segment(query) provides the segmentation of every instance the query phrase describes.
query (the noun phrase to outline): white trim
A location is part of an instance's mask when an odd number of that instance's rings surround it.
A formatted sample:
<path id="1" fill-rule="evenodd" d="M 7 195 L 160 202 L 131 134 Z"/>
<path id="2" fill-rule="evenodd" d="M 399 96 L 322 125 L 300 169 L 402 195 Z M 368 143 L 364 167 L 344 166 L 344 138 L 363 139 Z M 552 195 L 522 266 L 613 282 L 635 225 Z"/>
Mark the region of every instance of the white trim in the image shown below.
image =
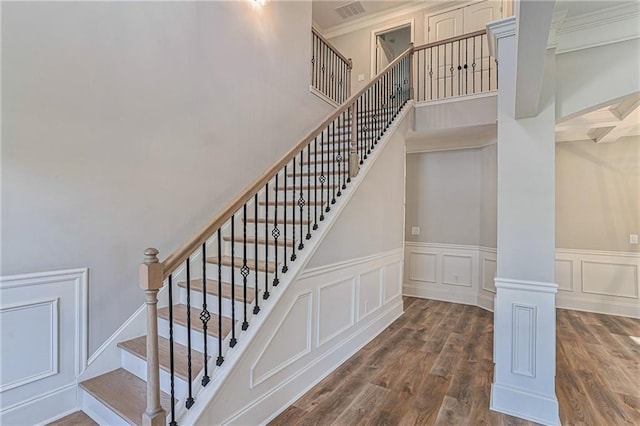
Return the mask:
<path id="1" fill-rule="evenodd" d="M 6 408 L 0 414 L 0 424 L 28 424 L 28 423 L 41 425 L 50 423 L 54 419 L 59 418 L 67 413 L 76 411 L 78 406 L 77 399 L 77 384 L 74 382 L 54 389 L 48 392 L 22 401 Z M 33 415 L 40 417 L 42 420 L 34 420 Z"/>
<path id="2" fill-rule="evenodd" d="M 58 319 L 60 315 L 59 310 L 59 298 L 48 298 L 46 299 L 38 299 L 4 306 L 0 306 L 0 313 L 14 311 L 25 310 L 36 307 L 48 305 L 50 310 L 50 322 L 49 339 L 51 343 L 50 351 L 49 368 L 48 370 L 15 380 L 9 383 L 4 384 L 0 383 L 0 392 L 3 392 L 58 374 L 59 370 L 59 330 Z"/>
<path id="3" fill-rule="evenodd" d="M 356 304 L 356 275 L 353 275 L 347 278 L 338 279 L 322 285 L 318 286 L 317 290 L 317 297 L 316 310 L 317 314 L 316 327 L 316 347 L 319 348 L 323 346 L 334 338 L 355 325 L 356 321 L 355 319 L 356 315 L 355 302 Z M 328 336 L 322 339 L 320 338 L 321 326 L 319 319 L 322 313 L 321 294 L 323 289 L 344 283 L 349 283 L 351 287 L 350 289 L 351 299 L 350 308 L 351 310 L 349 323 L 345 325 Z"/>
<path id="4" fill-rule="evenodd" d="M 505 385 L 493 383 L 491 387 L 491 393 L 490 410 L 499 412 L 546 425 L 560 425 L 558 402 L 555 396 L 537 394 L 526 389 L 521 389 Z M 515 411 L 505 407 L 521 407 L 523 410 Z"/>
<path id="5" fill-rule="evenodd" d="M 415 21 L 414 17 L 409 19 L 401 20 L 378 28 L 371 31 L 370 42 L 370 76 L 372 80 L 377 75 L 376 71 L 377 63 L 376 52 L 377 54 L 377 38 L 378 34 L 390 32 L 394 30 L 404 28 L 409 26 L 410 30 L 410 39 L 411 43 L 415 43 Z"/>
<path id="6" fill-rule="evenodd" d="M 339 107 L 339 104 L 334 101 L 330 98 L 317 89 L 312 85 L 309 86 L 310 93 L 311 93 L 327 103 L 331 106 L 335 108 Z"/>
<path id="7" fill-rule="evenodd" d="M 450 97 L 442 99 L 419 101 L 421 102 L 416 102 L 414 106 L 415 108 L 429 106 L 452 103 L 461 101 L 465 101 L 485 98 L 490 97 L 497 97 L 497 90 L 488 91 L 474 94 L 467 94 Z"/>
<path id="8" fill-rule="evenodd" d="M 321 266 L 308 269 L 302 272 L 298 278 L 299 280 L 310 278 L 314 276 L 326 274 L 350 267 L 396 255 L 402 255 L 404 249 L 398 248 L 389 251 L 354 259 Z"/>
<path id="9" fill-rule="evenodd" d="M 512 16 L 487 23 L 486 26 L 488 38 L 489 51 L 489 55 L 497 58 L 498 56 L 497 48 L 498 48 L 497 42 L 499 39 L 516 35 L 517 24 L 517 20 L 515 16 Z"/>
<path id="10" fill-rule="evenodd" d="M 584 255 L 595 256 L 618 257 L 627 257 L 636 258 L 640 259 L 640 252 L 609 251 L 596 250 L 576 249 L 556 248 L 556 254 L 567 254 Z"/>
<path id="11" fill-rule="evenodd" d="M 505 289 L 534 292 L 543 293 L 557 293 L 558 285 L 554 282 L 548 282 L 524 280 L 495 277 L 495 285 L 497 289 Z"/>

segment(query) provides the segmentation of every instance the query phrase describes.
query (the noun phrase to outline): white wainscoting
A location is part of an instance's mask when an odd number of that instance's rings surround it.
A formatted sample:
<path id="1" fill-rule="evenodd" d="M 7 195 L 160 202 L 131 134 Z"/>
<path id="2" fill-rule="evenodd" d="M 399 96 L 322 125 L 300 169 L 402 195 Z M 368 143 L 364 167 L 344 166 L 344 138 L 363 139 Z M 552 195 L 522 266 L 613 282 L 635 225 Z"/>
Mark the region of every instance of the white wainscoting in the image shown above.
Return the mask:
<path id="1" fill-rule="evenodd" d="M 563 249 L 558 248 L 556 252 L 556 281 L 559 286 L 556 301 L 556 307 L 640 318 L 640 298 L 639 291 L 640 253 L 594 251 Z"/>
<path id="2" fill-rule="evenodd" d="M 640 253 L 563 249 L 559 247 L 556 251 L 556 282 L 559 287 L 556 302 L 556 307 L 640 318 Z M 405 275 L 404 290 L 405 295 L 476 305 L 492 311 L 495 293 L 496 249 L 478 246 L 407 242 L 405 250 Z"/>
<path id="3" fill-rule="evenodd" d="M 296 281 L 291 284 L 273 310 L 229 377 L 217 392 L 203 416 L 197 420 L 204 424 L 264 424 L 277 415 L 382 331 L 403 313 L 402 293 L 403 249 L 401 249 L 304 271 Z"/>
<path id="4" fill-rule="evenodd" d="M 4 425 L 18 425 L 42 423 L 72 411 L 77 407 L 77 377 L 87 366 L 87 269 L 67 270 L 0 277 L 0 318 L 2 342 L 0 358 L 0 423 Z"/>

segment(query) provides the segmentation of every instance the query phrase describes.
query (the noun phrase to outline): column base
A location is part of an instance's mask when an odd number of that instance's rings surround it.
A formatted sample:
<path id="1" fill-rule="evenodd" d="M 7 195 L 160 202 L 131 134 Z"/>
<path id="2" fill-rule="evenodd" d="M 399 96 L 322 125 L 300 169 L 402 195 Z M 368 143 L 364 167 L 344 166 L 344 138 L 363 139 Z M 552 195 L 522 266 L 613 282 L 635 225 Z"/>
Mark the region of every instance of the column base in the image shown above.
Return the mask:
<path id="1" fill-rule="evenodd" d="M 559 410 L 558 402 L 555 395 L 551 396 L 540 395 L 532 393 L 524 389 L 519 389 L 495 383 L 491 387 L 491 393 L 490 410 L 506 414 L 542 424 L 551 426 L 560 425 Z"/>

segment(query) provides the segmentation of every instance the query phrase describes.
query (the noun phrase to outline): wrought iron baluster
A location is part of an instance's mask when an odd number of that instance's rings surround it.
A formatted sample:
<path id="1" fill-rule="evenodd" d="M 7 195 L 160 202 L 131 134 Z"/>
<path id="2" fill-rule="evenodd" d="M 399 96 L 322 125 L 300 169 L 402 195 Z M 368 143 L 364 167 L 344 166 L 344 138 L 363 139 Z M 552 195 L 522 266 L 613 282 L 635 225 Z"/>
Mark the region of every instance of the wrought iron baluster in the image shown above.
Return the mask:
<path id="1" fill-rule="evenodd" d="M 284 205 L 283 209 L 284 215 L 283 222 L 284 222 L 283 226 L 284 236 L 284 256 L 283 258 L 284 264 L 282 268 L 282 272 L 283 274 L 288 271 L 287 260 L 288 260 L 287 255 L 287 206 L 287 186 L 288 172 L 287 174 L 288 165 L 284 165 Z M 276 191 L 280 190 L 276 184 Z"/>
<path id="2" fill-rule="evenodd" d="M 341 160 L 342 148 L 344 140 L 346 137 L 346 132 L 343 114 L 340 114 L 336 119 L 338 122 L 338 127 L 341 133 L 340 139 L 338 140 L 337 151 L 338 152 L 334 151 L 333 168 L 334 175 L 337 172 L 336 178 L 338 187 L 336 195 L 337 197 L 341 197 Z M 340 124 L 342 120 L 342 125 Z"/>
<path id="3" fill-rule="evenodd" d="M 310 151 L 310 143 L 307 146 L 307 233 L 305 238 L 308 240 L 311 239 L 311 206 L 311 174 Z M 302 156 L 304 152 L 304 148 L 301 152 L 301 164 L 302 162 Z"/>
<path id="4" fill-rule="evenodd" d="M 235 214 L 231 216 L 231 263 L 232 265 L 230 269 L 231 271 L 231 312 L 232 316 L 231 339 L 229 343 L 230 347 L 234 347 L 237 343 L 235 332 L 235 301 L 235 265 L 236 261 L 235 252 Z"/>
<path id="5" fill-rule="evenodd" d="M 336 200 L 336 184 L 335 165 L 331 166 L 332 162 L 329 160 L 328 167 L 328 172 L 330 177 L 332 181 L 332 194 L 331 205 L 335 204 Z M 332 133 L 331 150 L 335 156 L 336 148 L 336 144 L 335 119 L 331 124 Z"/>
<path id="6" fill-rule="evenodd" d="M 201 383 L 204 388 L 210 381 L 210 378 L 208 374 L 208 355 L 207 334 L 208 322 L 210 319 L 210 313 L 207 308 L 207 300 L 208 296 L 207 289 L 207 274 L 206 270 L 207 266 L 206 253 L 206 241 L 202 245 L 202 268 L 203 300 L 203 305 L 200 317 L 202 322 L 203 336 L 203 358 L 204 370 Z"/>
<path id="7" fill-rule="evenodd" d="M 303 227 L 303 209 L 306 203 L 305 204 L 303 189 L 303 156 L 304 148 L 300 152 L 299 165 L 300 163 L 300 180 L 299 185 L 300 183 L 300 189 L 298 202 L 300 217 L 300 242 L 298 246 L 298 250 L 300 251 L 304 248 Z"/>
<path id="8" fill-rule="evenodd" d="M 490 57 L 487 58 L 488 66 L 488 91 L 491 91 L 491 61 Z"/>
<path id="9" fill-rule="evenodd" d="M 483 49 L 484 43 L 483 38 L 481 35 L 480 46 L 480 92 L 484 91 L 483 83 L 484 65 L 484 60 Z"/>
<path id="10" fill-rule="evenodd" d="M 259 286 L 258 261 L 257 263 L 258 255 L 258 241 L 259 237 L 258 228 L 258 195 L 257 192 L 254 196 L 254 213 L 255 217 L 254 222 L 254 281 L 254 306 L 253 313 L 254 315 L 259 313 L 260 309 L 258 299 L 259 301 Z"/>
<path id="11" fill-rule="evenodd" d="M 186 311 L 187 345 L 187 350 L 188 390 L 188 394 L 185 405 L 188 410 L 194 403 L 192 392 L 192 361 L 191 338 L 191 299 L 190 295 L 191 291 L 190 263 L 190 258 L 187 256 L 186 263 Z"/>
<path id="12" fill-rule="evenodd" d="M 314 221 L 313 230 L 318 230 L 318 190 L 317 185 L 318 181 L 317 170 L 317 135 L 314 139 L 314 152 L 313 156 L 314 160 Z M 309 159 L 308 160 L 310 165 L 310 150 L 308 150 Z M 322 209 L 322 206 L 319 207 Z"/>
<path id="13" fill-rule="evenodd" d="M 476 76 L 475 72 L 476 64 L 476 36 L 474 36 L 473 39 L 473 55 L 472 70 L 472 74 L 473 78 L 472 83 L 473 87 L 472 92 L 476 94 Z"/>
<path id="14" fill-rule="evenodd" d="M 293 241 L 292 254 L 290 259 L 292 262 L 296 260 L 297 256 L 296 255 L 296 205 L 295 201 L 296 193 L 296 172 L 295 155 L 292 164 L 292 201 L 291 205 L 292 213 L 292 237 Z"/>
<path id="15" fill-rule="evenodd" d="M 264 236 L 265 240 L 265 275 L 264 273 L 265 280 L 264 284 L 265 286 L 265 290 L 263 294 L 263 299 L 267 300 L 270 296 L 268 277 L 268 266 L 269 234 L 268 230 L 269 226 L 269 184 L 268 181 L 265 185 L 265 195 L 266 199 L 265 206 Z M 255 259 L 256 265 L 256 271 L 258 268 L 258 258 Z"/>
<path id="16" fill-rule="evenodd" d="M 171 273 L 168 277 L 168 291 L 169 325 L 169 346 L 170 368 L 170 381 L 171 415 L 170 426 L 177 426 L 175 415 L 176 414 L 175 405 L 176 402 L 175 397 L 175 378 L 174 351 L 173 308 L 173 294 L 172 277 Z"/>
<path id="17" fill-rule="evenodd" d="M 249 325 L 247 315 L 247 278 L 249 274 L 249 269 L 247 265 L 247 206 L 246 202 L 243 206 L 243 265 L 241 269 L 241 274 L 243 281 L 243 321 L 241 329 L 246 330 Z M 257 244 L 257 241 L 254 242 Z"/>
<path id="18" fill-rule="evenodd" d="M 325 143 L 324 138 L 324 130 L 320 135 L 321 141 L 320 139 L 321 153 L 320 159 L 321 169 L 320 180 L 321 186 L 320 193 L 321 197 L 320 214 L 320 221 L 324 221 L 324 186 L 326 179 L 324 165 L 324 147 Z M 314 154 L 317 160 L 317 150 Z"/>
<path id="19" fill-rule="evenodd" d="M 218 357 L 216 361 L 216 365 L 219 366 L 224 362 L 224 358 L 222 354 L 223 333 L 222 324 L 222 240 L 221 229 L 218 229 L 217 233 L 218 263 Z"/>
<path id="20" fill-rule="evenodd" d="M 275 287 L 279 284 L 278 271 L 278 252 L 279 248 L 278 243 L 278 239 L 280 235 L 280 231 L 278 228 L 278 210 L 279 206 L 278 201 L 278 193 L 277 189 L 278 187 L 279 173 L 276 173 L 275 180 L 275 186 L 276 190 L 275 194 L 274 217 L 274 227 L 272 231 L 272 235 L 274 239 L 274 245 L 275 249 L 274 260 L 275 266 L 274 277 L 272 285 Z M 283 208 L 286 212 L 286 203 Z M 284 226 L 286 229 L 286 221 Z M 286 174 L 285 179 L 286 181 Z M 267 243 L 268 246 L 268 240 Z M 286 240 L 285 243 L 286 246 Z"/>

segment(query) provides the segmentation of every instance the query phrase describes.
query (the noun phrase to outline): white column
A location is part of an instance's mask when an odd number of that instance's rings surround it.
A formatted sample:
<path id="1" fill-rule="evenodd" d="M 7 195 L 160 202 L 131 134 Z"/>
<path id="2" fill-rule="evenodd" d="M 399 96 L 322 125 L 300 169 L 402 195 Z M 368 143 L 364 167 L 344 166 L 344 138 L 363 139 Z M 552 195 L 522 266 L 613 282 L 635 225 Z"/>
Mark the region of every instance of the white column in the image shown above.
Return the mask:
<path id="1" fill-rule="evenodd" d="M 538 114 L 532 118 L 515 119 L 516 65 L 517 46 L 515 17 L 488 24 L 489 31 L 496 38 L 499 69 L 498 114 L 497 270 L 495 281 L 497 291 L 494 306 L 494 381 L 491 392 L 491 409 L 547 425 L 559 424 L 558 402 L 555 393 L 555 295 L 557 290 L 554 267 L 555 251 L 555 105 L 554 77 L 555 51 L 548 52 L 545 63 L 545 72 Z"/>

